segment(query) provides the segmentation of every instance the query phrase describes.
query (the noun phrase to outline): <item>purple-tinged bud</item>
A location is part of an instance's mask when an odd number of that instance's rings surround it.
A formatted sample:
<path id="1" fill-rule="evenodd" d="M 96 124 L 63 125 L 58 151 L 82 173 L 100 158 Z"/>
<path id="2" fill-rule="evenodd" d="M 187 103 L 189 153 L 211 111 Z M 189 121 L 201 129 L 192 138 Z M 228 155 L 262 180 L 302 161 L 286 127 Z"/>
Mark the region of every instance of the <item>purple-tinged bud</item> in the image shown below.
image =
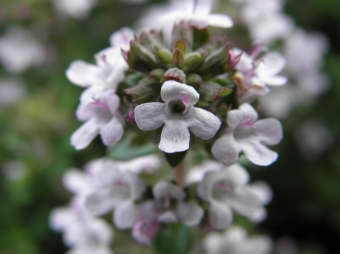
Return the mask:
<path id="1" fill-rule="evenodd" d="M 165 72 L 163 76 L 160 80 L 161 83 L 165 83 L 163 82 L 170 80 L 174 80 L 180 83 L 186 84 L 186 77 L 185 73 L 181 70 L 177 68 L 171 68 Z"/>

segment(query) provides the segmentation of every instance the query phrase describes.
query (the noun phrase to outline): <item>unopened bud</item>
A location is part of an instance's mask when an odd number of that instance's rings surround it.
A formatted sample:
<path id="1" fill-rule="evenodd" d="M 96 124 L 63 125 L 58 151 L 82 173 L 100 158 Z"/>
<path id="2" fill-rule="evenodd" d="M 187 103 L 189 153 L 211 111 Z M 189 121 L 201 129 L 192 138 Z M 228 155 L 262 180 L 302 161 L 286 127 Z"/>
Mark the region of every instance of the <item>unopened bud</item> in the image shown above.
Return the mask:
<path id="1" fill-rule="evenodd" d="M 151 50 L 150 50 L 142 45 L 138 42 L 134 40 L 133 39 L 130 43 L 130 50 L 128 53 L 128 63 L 131 69 L 137 70 L 143 72 L 149 72 L 154 69 L 157 68 L 157 62 L 156 57 Z"/>
<path id="2" fill-rule="evenodd" d="M 202 57 L 200 53 L 196 52 L 194 52 L 185 56 L 184 61 L 184 67 L 183 67 L 185 71 L 191 71 L 195 69 L 201 62 L 202 61 Z"/>
<path id="3" fill-rule="evenodd" d="M 174 80 L 180 83 L 186 83 L 186 77 L 185 73 L 181 70 L 177 68 L 172 68 L 168 70 L 164 73 L 164 74 L 160 81 L 162 83 L 169 80 Z"/>
<path id="4" fill-rule="evenodd" d="M 170 52 L 166 49 L 161 49 L 157 51 L 157 56 L 161 62 L 165 67 L 170 67 L 172 63 L 172 56 Z"/>

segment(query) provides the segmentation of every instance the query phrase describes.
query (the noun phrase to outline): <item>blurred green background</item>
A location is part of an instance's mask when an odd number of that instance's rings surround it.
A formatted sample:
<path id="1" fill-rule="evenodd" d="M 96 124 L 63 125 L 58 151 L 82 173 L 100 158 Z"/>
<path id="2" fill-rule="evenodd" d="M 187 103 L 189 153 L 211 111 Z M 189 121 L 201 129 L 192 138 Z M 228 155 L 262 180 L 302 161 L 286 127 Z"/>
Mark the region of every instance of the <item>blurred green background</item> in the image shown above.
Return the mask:
<path id="1" fill-rule="evenodd" d="M 103 156 L 106 150 L 98 137 L 86 150 L 75 151 L 69 141 L 70 136 L 81 123 L 77 121 L 74 115 L 82 89 L 71 84 L 65 76 L 65 71 L 73 60 L 80 59 L 93 63 L 93 54 L 109 46 L 108 39 L 112 32 L 124 26 L 131 26 L 147 6 L 165 1 L 158 0 L 134 5 L 112 0 L 100 0 L 87 19 L 77 20 L 70 18 L 61 18 L 56 14 L 50 1 L 46 0 L 1 0 L 0 9 L 0 37 L 13 24 L 29 29 L 54 52 L 50 62 L 38 68 L 33 67 L 18 75 L 26 84 L 27 96 L 17 104 L 11 107 L 0 107 L 0 167 L 4 168 L 10 162 L 21 162 L 23 169 L 20 177 L 10 177 L 6 171 L 2 170 L 0 176 L 0 254 L 62 254 L 67 250 L 63 245 L 61 235 L 50 230 L 48 224 L 49 213 L 54 207 L 66 205 L 70 196 L 61 183 L 62 173 L 70 167 L 81 167 L 91 159 Z M 265 169 L 256 167 L 251 171 L 252 179 L 263 179 L 269 183 L 274 193 L 274 199 L 268 206 L 268 219 L 259 225 L 260 231 L 268 233 L 275 240 L 283 236 L 290 236 L 299 247 L 299 253 L 312 254 L 340 253 L 340 85 L 340 0 L 288 0 L 285 10 L 295 19 L 297 25 L 309 31 L 318 31 L 329 37 L 330 49 L 326 56 L 324 69 L 331 79 L 332 86 L 314 105 L 295 108 L 290 116 L 282 121 L 285 133 L 284 139 L 276 149 L 280 153 L 279 161 Z M 324 123 L 330 131 L 333 139 L 330 146 L 318 156 L 309 157 L 304 155 L 299 148 L 296 139 L 297 131 L 307 119 L 313 119 Z M 129 231 L 117 236 L 113 245 L 116 254 L 125 253 L 151 253 L 131 241 L 131 250 L 125 250 L 122 246 L 126 238 L 130 239 Z M 12 76 L 0 68 L 0 78 Z"/>

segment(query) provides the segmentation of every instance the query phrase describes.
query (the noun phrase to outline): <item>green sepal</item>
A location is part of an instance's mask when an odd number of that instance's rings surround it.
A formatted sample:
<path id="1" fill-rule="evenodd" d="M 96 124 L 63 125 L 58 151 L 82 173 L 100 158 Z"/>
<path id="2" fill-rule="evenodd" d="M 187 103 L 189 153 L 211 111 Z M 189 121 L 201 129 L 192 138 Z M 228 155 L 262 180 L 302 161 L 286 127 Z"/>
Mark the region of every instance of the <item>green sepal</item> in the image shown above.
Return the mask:
<path id="1" fill-rule="evenodd" d="M 184 55 L 183 51 L 177 48 L 176 48 L 174 52 L 173 53 L 172 58 L 172 62 L 174 66 L 182 68 L 181 67 L 183 66 L 184 62 Z"/>
<path id="2" fill-rule="evenodd" d="M 190 85 L 197 89 L 199 88 L 202 83 L 203 80 L 202 79 L 198 74 L 191 74 L 187 76 L 187 82 L 186 84 Z"/>
<path id="3" fill-rule="evenodd" d="M 172 64 L 172 55 L 169 50 L 165 49 L 162 49 L 158 50 L 156 54 L 157 54 L 157 56 L 162 64 L 166 67 L 170 67 Z"/>
<path id="4" fill-rule="evenodd" d="M 161 83 L 152 79 L 147 79 L 149 78 L 142 80 L 141 80 L 137 86 L 131 87 L 124 90 L 124 93 L 130 97 L 131 97 L 132 101 L 133 102 L 139 104 L 148 102 L 153 101 L 157 98 L 159 97 L 161 87 Z"/>
<path id="5" fill-rule="evenodd" d="M 195 52 L 185 55 L 184 62 L 184 67 L 183 67 L 186 72 L 189 72 L 195 69 L 202 61 L 202 56 L 201 54 L 197 52 Z"/>
<path id="6" fill-rule="evenodd" d="M 187 254 L 191 248 L 192 244 L 192 229 L 180 223 L 173 223 L 167 225 L 154 237 L 153 244 L 154 254 Z"/>
<path id="7" fill-rule="evenodd" d="M 181 163 L 185 156 L 188 150 L 182 152 L 168 153 L 164 152 L 165 157 L 170 166 L 175 167 L 179 164 Z"/>
<path id="8" fill-rule="evenodd" d="M 206 58 L 202 66 L 199 71 L 200 74 L 206 79 L 212 78 L 218 75 L 220 75 L 228 72 L 229 66 L 229 49 L 228 47 L 225 43 L 223 46 L 216 50 L 210 53 Z"/>
<path id="9" fill-rule="evenodd" d="M 140 43 L 133 39 L 130 43 L 130 50 L 127 54 L 129 67 L 134 70 L 136 70 L 149 73 L 151 70 L 156 69 L 158 65 L 156 57 L 151 50 L 146 47 L 145 47 Z"/>
<path id="10" fill-rule="evenodd" d="M 182 22 L 175 24 L 172 31 L 172 45 L 174 50 L 176 49 L 176 45 L 178 41 L 179 40 L 183 41 L 183 42 L 186 46 L 186 52 L 190 52 L 192 47 L 193 41 L 193 27 L 189 24 L 186 22 L 182 21 Z"/>
<path id="11" fill-rule="evenodd" d="M 193 30 L 193 45 L 192 50 L 194 51 L 203 46 L 209 41 L 210 35 L 208 29 L 206 28 L 201 29 L 194 27 Z"/>
<path id="12" fill-rule="evenodd" d="M 216 83 L 212 82 L 205 82 L 200 86 L 198 91 L 200 94 L 200 100 L 204 102 L 210 102 L 218 100 L 224 97 L 229 95 L 233 90 L 229 89 L 230 88 L 223 87 Z"/>

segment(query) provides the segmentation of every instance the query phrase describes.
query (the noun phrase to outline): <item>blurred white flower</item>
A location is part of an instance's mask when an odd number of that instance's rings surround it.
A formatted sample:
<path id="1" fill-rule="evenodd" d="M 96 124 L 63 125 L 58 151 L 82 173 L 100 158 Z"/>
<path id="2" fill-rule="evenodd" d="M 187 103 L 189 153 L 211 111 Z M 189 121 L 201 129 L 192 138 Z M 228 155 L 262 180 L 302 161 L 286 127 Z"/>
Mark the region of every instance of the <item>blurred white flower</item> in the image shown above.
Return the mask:
<path id="1" fill-rule="evenodd" d="M 249 176 L 246 170 L 237 163 L 232 166 L 219 171 L 211 171 L 205 174 L 203 180 L 197 185 L 197 193 L 200 198 L 210 203 L 208 212 L 209 214 L 209 222 L 214 229 L 221 230 L 225 229 L 231 225 L 233 217 L 232 211 L 245 216 L 254 221 L 259 221 L 265 218 L 265 212 L 263 206 L 269 202 L 271 198 L 271 191 L 268 185 L 261 183 L 250 185 L 248 184 Z"/>
<path id="2" fill-rule="evenodd" d="M 235 226 L 222 234 L 216 233 L 211 233 L 206 236 L 203 241 L 203 246 L 206 251 L 206 254 L 267 254 L 271 253 L 272 249 L 272 241 L 269 237 L 265 236 L 254 236 L 248 237 L 246 231 L 242 228 Z"/>
<path id="3" fill-rule="evenodd" d="M 258 115 L 254 108 L 249 104 L 243 104 L 238 109 L 229 111 L 227 115 L 227 121 L 228 127 L 223 136 L 216 140 L 211 150 L 214 157 L 225 165 L 230 166 L 238 161 L 241 150 L 248 159 L 255 164 L 265 166 L 274 162 L 277 158 L 277 153 L 269 149 L 264 145 L 275 145 L 279 143 L 282 138 L 282 127 L 280 122 L 273 118 L 262 119 L 257 121 Z"/>
<path id="4" fill-rule="evenodd" d="M 94 8 L 97 3 L 97 0 L 52 0 L 55 9 L 59 14 L 71 17 L 77 19 L 84 19 L 88 17 L 90 13 L 90 11 Z"/>
<path id="5" fill-rule="evenodd" d="M 5 70 L 11 73 L 20 73 L 32 66 L 38 66 L 43 64 L 47 59 L 47 54 L 45 46 L 39 41 L 35 38 L 31 31 L 19 27 L 11 26 L 0 38 L 0 60 Z"/>
<path id="6" fill-rule="evenodd" d="M 24 98 L 27 92 L 26 89 L 25 85 L 23 81 L 17 78 L 4 78 L 0 79 L 0 107 L 6 107 L 11 106 L 17 103 Z"/>

